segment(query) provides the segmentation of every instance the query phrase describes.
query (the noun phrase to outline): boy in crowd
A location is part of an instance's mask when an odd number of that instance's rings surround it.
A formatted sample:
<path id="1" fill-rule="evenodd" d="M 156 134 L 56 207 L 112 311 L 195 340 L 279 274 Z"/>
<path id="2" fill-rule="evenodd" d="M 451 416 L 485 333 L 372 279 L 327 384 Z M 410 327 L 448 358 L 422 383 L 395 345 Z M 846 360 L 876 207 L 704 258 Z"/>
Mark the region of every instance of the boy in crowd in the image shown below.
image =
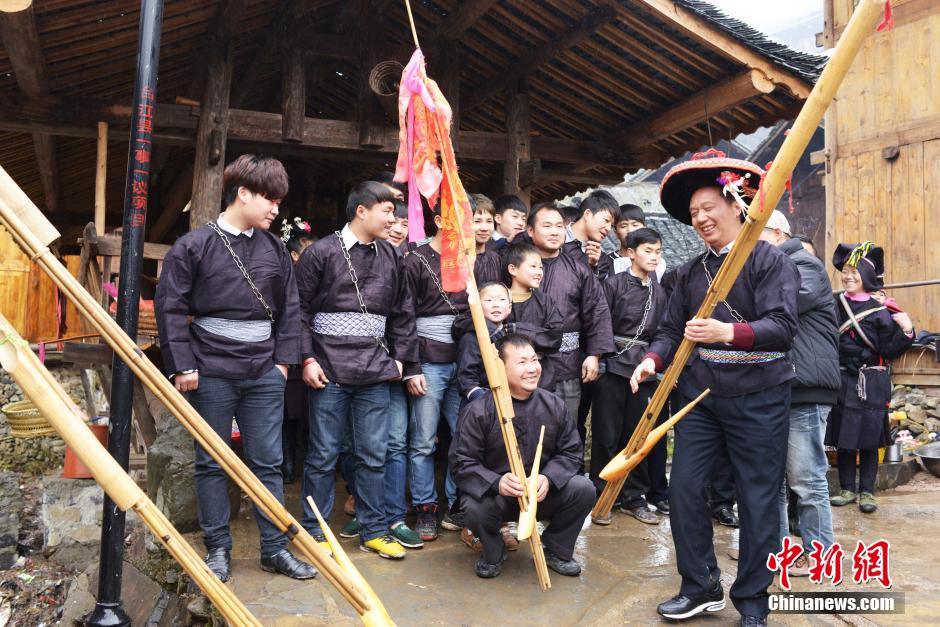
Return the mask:
<path id="1" fill-rule="evenodd" d="M 408 242 L 408 205 L 402 200 L 396 198 L 394 201 L 394 211 L 395 223 L 388 229 L 388 241 L 395 247 L 406 253 Z"/>
<path id="2" fill-rule="evenodd" d="M 391 559 L 403 559 L 405 551 L 390 533 L 386 510 L 385 477 L 389 430 L 389 382 L 420 375 L 414 315 L 401 270 L 402 258 L 383 237 L 394 222 L 394 196 L 388 186 L 370 181 L 355 186 L 347 202 L 347 223 L 342 230 L 323 238 L 304 252 L 298 266 L 298 284 L 304 324 L 302 336 L 304 380 L 310 388 L 309 441 L 303 484 L 303 496 L 311 495 L 327 519 L 333 508 L 336 463 L 348 423 L 352 434 L 357 519 L 360 524 L 360 549 Z M 305 502 L 302 524 L 319 541 L 325 541 L 318 522 Z"/>
<path id="3" fill-rule="evenodd" d="M 493 202 L 486 196 L 482 194 L 470 194 L 469 199 L 472 211 L 472 229 L 474 234 L 476 246 L 476 259 L 474 267 L 474 273 L 479 284 L 501 280 L 500 272 L 501 260 L 498 252 L 490 249 L 494 231 L 495 209 Z"/>
<path id="4" fill-rule="evenodd" d="M 563 252 L 585 262 L 601 281 L 611 273 L 611 259 L 602 253 L 601 243 L 618 219 L 619 208 L 615 200 L 608 192 L 596 191 L 588 195 L 580 204 L 578 220 L 566 227 L 566 241 Z"/>
<path id="5" fill-rule="evenodd" d="M 223 178 L 225 210 L 213 221 L 180 237 L 166 254 L 155 300 L 163 362 L 177 389 L 187 394 L 192 405 L 223 440 L 231 444 L 232 417 L 238 422 L 249 468 L 279 502 L 283 502 L 282 437 L 285 389 L 288 367 L 299 362 L 298 342 L 300 331 L 297 291 L 291 257 L 280 238 L 268 231 L 277 214 L 280 201 L 288 193 L 288 175 L 280 162 L 272 158 L 244 154 L 225 167 Z M 227 478 L 218 463 L 197 443 L 195 447 L 195 485 L 199 519 L 207 552 L 206 565 L 222 582 L 230 578 L 231 533 Z M 256 507 L 255 514 L 261 537 L 261 569 L 299 579 L 315 577 L 316 569 L 293 556 L 286 548 L 288 538 Z"/>
<path id="6" fill-rule="evenodd" d="M 612 269 L 614 274 L 622 273 L 630 267 L 630 258 L 627 253 L 627 238 L 629 234 L 639 229 L 646 227 L 646 219 L 644 210 L 637 205 L 629 204 L 619 206 L 619 217 L 614 226 L 614 233 L 620 248 L 608 254 L 613 264 Z M 662 281 L 666 268 L 666 263 L 661 255 L 659 263 L 656 269 L 657 280 Z"/>
<path id="7" fill-rule="evenodd" d="M 542 206 L 529 215 L 527 234 L 542 258 L 543 272 L 541 287 L 558 309 L 562 317 L 562 341 L 558 352 L 550 357 L 555 371 L 555 391 L 565 402 L 571 416 L 577 416 L 582 383 L 590 383 L 598 378 L 600 356 L 614 351 L 610 314 L 601 286 L 587 264 L 561 252 L 565 239 L 564 218 L 558 209 L 552 206 Z M 579 421 L 579 431 L 583 440 L 585 436 L 585 425 Z"/>
<path id="8" fill-rule="evenodd" d="M 402 264 L 405 282 L 414 311 L 417 330 L 421 373 L 405 383 L 411 397 L 409 451 L 412 502 L 417 515 L 416 531 L 422 541 L 434 541 L 438 536 L 437 510 L 438 496 L 435 487 L 434 455 L 436 438 L 441 417 L 445 418 L 452 434 L 455 430 L 460 401 L 457 378 L 457 348 L 451 333 L 457 315 L 467 310 L 466 292 L 444 292 L 441 274 L 442 221 L 439 204 L 434 213 L 435 234 L 429 242 L 413 249 Z M 446 518 L 452 519 L 457 514 L 453 509 L 456 499 L 456 488 L 448 471 L 445 481 L 445 492 L 449 507 Z M 448 524 L 459 529 L 462 521 L 449 520 Z"/>
<path id="9" fill-rule="evenodd" d="M 525 231 L 528 206 L 517 195 L 504 195 L 494 200 L 494 213 L 495 229 L 490 247 L 494 249 L 502 248 L 506 244 L 512 241 L 515 236 Z"/>
<path id="10" fill-rule="evenodd" d="M 629 379 L 647 351 L 664 312 L 668 297 L 655 279 L 655 271 L 661 255 L 661 236 L 652 229 L 642 228 L 628 234 L 626 252 L 632 263 L 626 272 L 610 277 L 603 285 L 605 296 L 610 309 L 614 336 L 617 352 L 606 360 L 606 372 L 599 378 L 595 388 L 592 422 L 591 478 L 598 492 L 602 491 L 606 483 L 599 476 L 600 471 L 628 443 L 656 387 L 656 382 L 644 382 L 637 393 L 631 392 Z M 648 502 L 660 505 L 668 498 L 665 482 L 666 442 L 663 438 L 641 464 L 630 472 L 620 497 L 622 511 L 647 524 L 658 524 L 661 519 L 646 507 Z M 593 520 L 599 524 L 610 524 L 610 516 Z"/>

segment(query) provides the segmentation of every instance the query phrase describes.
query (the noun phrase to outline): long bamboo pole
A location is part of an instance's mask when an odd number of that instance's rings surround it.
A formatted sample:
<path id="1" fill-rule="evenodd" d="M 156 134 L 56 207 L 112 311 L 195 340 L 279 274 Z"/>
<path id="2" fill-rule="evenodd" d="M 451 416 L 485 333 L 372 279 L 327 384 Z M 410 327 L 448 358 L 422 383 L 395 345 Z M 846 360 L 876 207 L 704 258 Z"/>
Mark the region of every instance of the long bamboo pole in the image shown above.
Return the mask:
<path id="1" fill-rule="evenodd" d="M 262 626 L 259 622 L 231 591 L 216 578 L 192 548 L 152 502 L 109 454 L 85 424 L 81 411 L 4 317 L 0 314 L 0 363 L 56 430 L 70 448 L 90 470 L 94 478 L 122 511 L 134 510 L 229 623 L 240 626 Z"/>
<path id="2" fill-rule="evenodd" d="M 289 537 L 299 551 L 315 565 L 360 615 L 369 610 L 371 605 L 365 595 L 272 494 L 265 487 L 224 441 L 217 435 L 160 371 L 142 352 L 133 340 L 127 336 L 110 316 L 52 254 L 47 245 L 59 237 L 58 232 L 0 166 L 0 220 L 24 252 L 46 272 L 69 299 L 112 348 L 130 367 L 135 374 L 176 417 L 204 449 L 210 454 L 262 512 Z M 29 225 L 7 202 L 12 198 L 19 202 L 20 213 L 29 221 Z M 34 226 L 45 239 L 37 237 Z"/>
<path id="3" fill-rule="evenodd" d="M 95 179 L 94 223 L 96 232 L 100 235 L 105 234 L 106 224 L 106 188 L 108 122 L 97 122 L 97 145 Z"/>
<path id="4" fill-rule="evenodd" d="M 755 245 L 766 222 L 782 196 L 788 177 L 795 167 L 865 40 L 873 30 L 884 10 L 886 0 L 860 0 L 830 59 L 809 96 L 769 170 L 763 179 L 757 194 L 749 209 L 747 221 L 732 250 L 724 261 L 696 314 L 696 318 L 709 318 L 718 302 L 725 298 L 738 276 Z M 640 448 L 652 428 L 670 393 L 696 345 L 688 340 L 683 340 L 625 449 L 618 454 L 628 458 Z M 597 518 L 607 517 L 626 479 L 625 473 L 607 483 L 591 514 Z"/>

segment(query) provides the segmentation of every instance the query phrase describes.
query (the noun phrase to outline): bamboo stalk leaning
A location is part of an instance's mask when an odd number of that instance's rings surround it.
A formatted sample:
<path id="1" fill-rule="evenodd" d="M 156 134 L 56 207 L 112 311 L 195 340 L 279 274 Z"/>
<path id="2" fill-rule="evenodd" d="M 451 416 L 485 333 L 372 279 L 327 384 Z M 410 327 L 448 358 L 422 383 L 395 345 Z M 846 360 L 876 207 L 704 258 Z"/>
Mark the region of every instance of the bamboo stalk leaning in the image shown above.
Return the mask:
<path id="1" fill-rule="evenodd" d="M 48 274 L 81 314 L 160 401 L 169 409 L 200 445 L 210 454 L 262 512 L 278 527 L 355 609 L 359 615 L 369 610 L 371 605 L 365 595 L 286 509 L 264 486 L 237 455 L 205 422 L 183 396 L 81 285 L 51 253 L 47 245 L 58 238 L 59 234 L 4 170 L 0 166 L 0 222 L 6 227 L 22 250 Z M 19 212 L 12 208 L 11 201 L 16 202 Z"/>
<path id="2" fill-rule="evenodd" d="M 760 233 L 783 194 L 787 180 L 797 164 L 865 40 L 875 27 L 884 10 L 886 0 L 860 0 L 830 59 L 807 99 L 771 166 L 762 180 L 758 191 L 748 210 L 746 223 L 734 246 L 715 277 L 695 317 L 701 319 L 710 317 L 718 302 L 726 297 L 758 240 Z M 669 395 L 696 345 L 688 340 L 683 340 L 679 347 L 622 454 L 628 458 L 639 450 L 667 401 Z M 593 517 L 607 517 L 626 479 L 626 473 L 621 470 L 607 483 L 592 512 Z"/>
<path id="3" fill-rule="evenodd" d="M 545 430 L 545 426 L 542 425 L 538 442 L 530 474 L 527 481 L 527 493 L 532 500 L 530 500 L 531 505 L 526 511 L 521 513 L 518 527 L 517 536 L 519 540 L 525 540 L 529 538 L 535 528 L 536 522 L 536 516 L 538 485 L 538 478 Z"/>
<path id="4" fill-rule="evenodd" d="M 205 594 L 229 624 L 240 626 L 260 626 L 261 624 L 230 590 L 215 577 L 195 551 L 182 537 L 162 513 L 117 463 L 86 426 L 82 410 L 74 404 L 60 385 L 4 317 L 0 314 L 0 364 L 38 408 L 71 449 L 89 469 L 96 481 L 123 511 L 133 510 Z"/>

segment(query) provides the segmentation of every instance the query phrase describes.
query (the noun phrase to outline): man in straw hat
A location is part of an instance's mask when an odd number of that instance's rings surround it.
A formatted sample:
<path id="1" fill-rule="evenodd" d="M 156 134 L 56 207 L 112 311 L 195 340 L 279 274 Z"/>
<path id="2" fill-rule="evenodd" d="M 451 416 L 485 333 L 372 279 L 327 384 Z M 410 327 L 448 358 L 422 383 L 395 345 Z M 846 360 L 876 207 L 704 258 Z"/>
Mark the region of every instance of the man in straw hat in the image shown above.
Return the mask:
<path id="1" fill-rule="evenodd" d="M 631 382 L 633 389 L 669 364 L 683 337 L 699 344 L 678 382 L 678 394 L 686 404 L 707 387 L 712 393 L 677 425 L 671 481 L 670 507 L 678 570 L 682 579 L 679 594 L 657 606 L 660 614 L 669 619 L 685 619 L 705 611 L 720 611 L 725 605 L 712 538 L 711 518 L 703 486 L 712 473 L 718 451 L 726 447 L 733 471 L 740 510 L 740 553 L 737 576 L 729 594 L 742 616 L 742 625 L 765 625 L 769 611 L 767 589 L 774 575 L 765 565 L 768 555 L 779 550 L 778 497 L 786 460 L 790 387 L 793 371 L 787 356 L 797 328 L 797 295 L 801 281 L 793 262 L 781 251 L 766 242 L 758 242 L 727 296 L 708 319 L 693 319 L 709 287 L 741 233 L 748 199 L 754 199 L 764 170 L 751 162 L 727 158 L 719 151 L 711 150 L 671 169 L 661 185 L 661 203 L 674 218 L 693 226 L 706 245 L 706 252 L 679 268 L 665 317 L 644 360 L 636 367 Z"/>

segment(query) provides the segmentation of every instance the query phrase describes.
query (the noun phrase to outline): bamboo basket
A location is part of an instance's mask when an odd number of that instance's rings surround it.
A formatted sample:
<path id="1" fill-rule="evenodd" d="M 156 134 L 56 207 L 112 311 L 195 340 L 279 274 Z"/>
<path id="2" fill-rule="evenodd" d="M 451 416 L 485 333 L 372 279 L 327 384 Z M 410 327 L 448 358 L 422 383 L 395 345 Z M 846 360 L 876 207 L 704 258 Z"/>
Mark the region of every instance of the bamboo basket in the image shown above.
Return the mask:
<path id="1" fill-rule="evenodd" d="M 30 399 L 10 403 L 0 408 L 0 412 L 6 415 L 10 428 L 10 432 L 13 437 L 26 439 L 54 435 L 56 431 Z"/>

